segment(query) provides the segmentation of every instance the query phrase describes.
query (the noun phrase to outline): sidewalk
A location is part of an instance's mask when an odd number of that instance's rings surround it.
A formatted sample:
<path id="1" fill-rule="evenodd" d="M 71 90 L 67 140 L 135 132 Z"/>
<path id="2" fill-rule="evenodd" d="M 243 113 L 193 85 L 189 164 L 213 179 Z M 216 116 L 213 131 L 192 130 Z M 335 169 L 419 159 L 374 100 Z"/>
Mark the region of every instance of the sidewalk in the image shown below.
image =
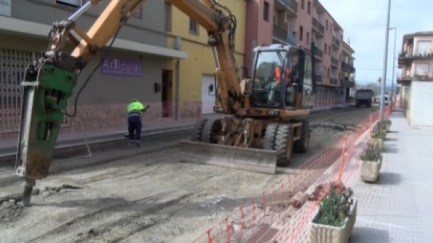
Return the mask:
<path id="1" fill-rule="evenodd" d="M 351 239 L 351 243 L 374 243 L 397 242 L 407 243 L 412 242 L 428 243 L 433 241 L 433 210 L 431 201 L 433 200 L 433 178 L 432 174 L 433 168 L 433 153 L 431 149 L 433 144 L 433 128 L 410 128 L 402 112 L 394 112 L 390 117 L 392 121 L 392 125 L 385 141 L 383 153 L 383 162 L 378 181 L 374 183 L 366 183 L 360 180 L 358 172 L 355 176 L 352 187 L 355 195 L 359 202 L 355 227 Z"/>

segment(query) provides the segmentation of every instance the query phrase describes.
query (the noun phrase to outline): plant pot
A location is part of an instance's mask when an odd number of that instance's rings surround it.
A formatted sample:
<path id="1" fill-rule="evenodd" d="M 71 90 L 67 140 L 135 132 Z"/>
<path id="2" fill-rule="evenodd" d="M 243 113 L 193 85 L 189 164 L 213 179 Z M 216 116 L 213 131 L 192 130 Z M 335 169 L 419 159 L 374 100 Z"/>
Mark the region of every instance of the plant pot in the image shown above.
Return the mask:
<path id="1" fill-rule="evenodd" d="M 375 146 L 380 150 L 382 150 L 384 142 L 384 139 L 380 138 L 372 138 L 372 141 L 374 145 Z"/>
<path id="2" fill-rule="evenodd" d="M 320 210 L 320 206 L 317 210 L 312 219 L 308 222 L 309 230 L 308 243 L 348 243 L 350 237 L 352 233 L 356 221 L 357 201 L 354 197 L 354 201 L 352 205 L 350 210 L 349 215 L 345 220 L 344 224 L 340 227 L 324 225 L 320 224 L 312 223 L 318 217 Z"/>
<path id="3" fill-rule="evenodd" d="M 362 161 L 361 163 L 360 176 L 363 181 L 373 182 L 377 181 L 377 179 L 379 175 L 382 162 L 382 158 L 378 161 Z"/>

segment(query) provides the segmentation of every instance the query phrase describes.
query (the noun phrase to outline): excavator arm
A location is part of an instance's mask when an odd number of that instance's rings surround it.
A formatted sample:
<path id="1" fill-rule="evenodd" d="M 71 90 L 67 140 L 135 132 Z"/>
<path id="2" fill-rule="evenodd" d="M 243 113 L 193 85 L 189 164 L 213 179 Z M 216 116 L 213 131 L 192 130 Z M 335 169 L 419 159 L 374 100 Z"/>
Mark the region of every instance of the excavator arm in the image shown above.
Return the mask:
<path id="1" fill-rule="evenodd" d="M 38 179 L 47 178 L 64 115 L 73 117 L 76 113 L 76 103 L 73 115 L 66 113 L 68 101 L 75 87 L 80 73 L 95 56 L 110 40 L 114 41 L 121 27 L 138 8 L 147 1 L 143 0 L 111 0 L 87 32 L 83 31 L 75 22 L 85 11 L 101 2 L 101 0 L 90 0 L 67 19 L 55 22 L 49 34 L 49 43 L 47 49 L 42 52 L 42 57 L 26 67 L 23 85 L 23 95 L 16 166 L 16 174 L 25 178 L 25 183 L 23 201 L 24 206 L 29 205 L 32 189 Z M 215 0 L 170 0 L 171 4 L 178 8 L 207 30 L 210 44 L 214 53 L 217 68 L 216 72 L 219 88 L 217 97 L 225 113 L 234 113 L 237 108 L 241 107 L 243 99 L 236 71 L 236 64 L 233 54 L 233 38 L 236 25 L 236 20 L 229 10 L 221 5 Z M 69 53 L 65 51 L 65 44 L 69 41 L 73 42 L 73 50 Z M 79 91 L 78 96 L 90 78 L 89 77 Z M 107 51 L 111 48 L 112 41 Z"/>

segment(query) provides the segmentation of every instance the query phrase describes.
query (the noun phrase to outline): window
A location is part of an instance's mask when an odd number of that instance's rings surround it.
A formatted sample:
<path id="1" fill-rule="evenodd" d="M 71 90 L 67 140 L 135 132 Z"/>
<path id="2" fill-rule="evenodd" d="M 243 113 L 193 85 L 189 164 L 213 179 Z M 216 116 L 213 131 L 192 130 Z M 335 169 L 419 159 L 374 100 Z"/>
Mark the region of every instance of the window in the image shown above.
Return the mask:
<path id="1" fill-rule="evenodd" d="M 305 7 L 304 0 L 301 0 L 301 8 L 304 9 L 305 9 Z"/>
<path id="2" fill-rule="evenodd" d="M 166 0 L 165 5 L 164 11 L 165 19 L 164 17 L 165 25 L 164 23 L 165 29 L 165 31 L 170 32 L 171 30 L 171 24 L 172 20 L 171 19 L 172 17 L 171 4 L 169 4 Z"/>
<path id="3" fill-rule="evenodd" d="M 421 54 L 422 55 L 431 53 L 431 41 L 418 41 L 417 44 L 417 54 Z"/>
<path id="4" fill-rule="evenodd" d="M 308 8 L 307 6 L 308 10 L 307 8 L 308 14 L 311 14 L 311 3 L 312 2 L 308 1 Z"/>
<path id="5" fill-rule="evenodd" d="M 264 7 L 263 12 L 264 10 L 263 15 L 263 17 L 265 21 L 269 21 L 270 10 L 270 6 L 268 2 L 265 1 L 264 3 Z"/>
<path id="6" fill-rule="evenodd" d="M 326 20 L 326 30 L 328 30 L 328 20 Z"/>
<path id="7" fill-rule="evenodd" d="M 325 44 L 325 50 L 324 48 L 325 54 L 327 54 L 328 48 L 326 42 Z"/>
<path id="8" fill-rule="evenodd" d="M 189 32 L 192 34 L 198 34 L 198 31 L 199 27 L 197 23 L 192 19 L 190 17 L 189 22 Z"/>
<path id="9" fill-rule="evenodd" d="M 415 75 L 424 76 L 428 76 L 429 70 L 429 64 L 423 64 L 419 63 L 421 64 L 416 64 L 415 71 Z"/>
<path id="10" fill-rule="evenodd" d="M 299 41 L 303 41 L 304 37 L 303 39 L 304 34 L 303 36 L 304 32 L 303 34 L 303 28 L 304 27 L 300 26 L 299 31 L 299 39 L 298 37 Z"/>
<path id="11" fill-rule="evenodd" d="M 308 45 L 310 42 L 310 37 L 309 32 L 306 32 L 306 39 Z"/>

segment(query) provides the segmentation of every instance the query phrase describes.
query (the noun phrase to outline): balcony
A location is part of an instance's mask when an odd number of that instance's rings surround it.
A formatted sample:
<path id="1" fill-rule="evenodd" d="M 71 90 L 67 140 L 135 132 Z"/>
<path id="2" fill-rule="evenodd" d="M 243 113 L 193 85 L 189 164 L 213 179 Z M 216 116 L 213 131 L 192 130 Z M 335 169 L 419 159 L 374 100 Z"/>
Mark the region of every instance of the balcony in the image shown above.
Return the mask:
<path id="1" fill-rule="evenodd" d="M 351 88 L 355 86 L 355 82 L 348 79 L 349 78 L 345 78 L 341 80 L 341 84 L 340 86 L 348 88 Z"/>
<path id="2" fill-rule="evenodd" d="M 291 17 L 295 17 L 297 16 L 298 4 L 295 0 L 276 0 L 275 3 L 275 9 L 278 10 L 287 10 L 288 12 L 288 16 Z"/>
<path id="3" fill-rule="evenodd" d="M 323 51 L 316 46 L 316 51 L 315 55 L 316 53 L 315 57 L 321 59 L 323 58 Z"/>
<path id="4" fill-rule="evenodd" d="M 403 52 L 399 54 L 398 59 L 398 67 L 401 68 L 406 65 L 409 65 L 413 60 L 418 59 L 433 59 L 433 52 L 425 53 L 413 53 L 413 50 L 411 49 L 407 52 Z"/>
<path id="5" fill-rule="evenodd" d="M 397 77 L 397 84 L 403 84 L 410 83 L 412 81 L 433 81 L 433 75 L 417 75 L 413 76 L 413 77 L 408 75 L 404 75 L 404 76 Z"/>
<path id="6" fill-rule="evenodd" d="M 325 29 L 323 25 L 315 18 L 313 16 L 312 22 L 313 26 L 313 30 L 314 30 L 322 36 L 324 35 L 324 29 Z"/>
<path id="7" fill-rule="evenodd" d="M 338 68 L 338 59 L 337 59 L 333 57 L 331 57 L 331 65 L 333 65 L 333 66 Z"/>
<path id="8" fill-rule="evenodd" d="M 332 39 L 332 43 L 333 47 L 336 47 L 338 49 L 340 46 L 340 40 L 337 40 L 339 39 L 333 36 Z"/>
<path id="9" fill-rule="evenodd" d="M 334 85 L 338 85 L 338 79 L 336 78 L 330 78 L 330 84 Z"/>
<path id="10" fill-rule="evenodd" d="M 345 62 L 341 62 L 341 67 L 343 72 L 344 71 L 351 73 L 355 73 L 355 68 L 350 64 Z"/>
<path id="11" fill-rule="evenodd" d="M 284 27 L 279 26 L 274 24 L 273 29 L 273 34 L 274 38 L 275 38 L 280 41 L 286 43 L 288 38 L 288 30 L 283 28 Z"/>

